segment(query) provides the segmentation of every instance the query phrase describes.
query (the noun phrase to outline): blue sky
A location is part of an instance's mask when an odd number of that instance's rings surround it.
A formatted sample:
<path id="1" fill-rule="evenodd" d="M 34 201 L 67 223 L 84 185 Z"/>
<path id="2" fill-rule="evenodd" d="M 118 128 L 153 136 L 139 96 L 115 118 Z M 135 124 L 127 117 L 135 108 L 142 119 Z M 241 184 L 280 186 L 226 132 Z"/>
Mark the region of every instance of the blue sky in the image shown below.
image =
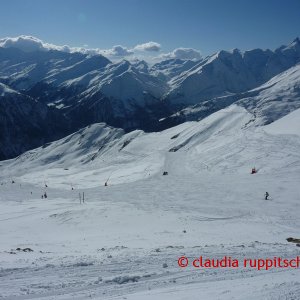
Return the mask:
<path id="1" fill-rule="evenodd" d="M 1 0 L 0 21 L 0 38 L 9 36 L 28 35 L 36 36 L 46 42 L 60 45 L 79 46 L 85 46 L 91 48 L 110 49 L 115 45 L 122 45 L 130 49 L 140 44 L 152 41 L 162 45 L 159 53 L 168 52 L 180 47 L 193 48 L 201 51 L 204 56 L 222 49 L 238 48 L 245 50 L 259 47 L 273 49 L 282 44 L 287 44 L 300 34 L 300 0 L 157 0 L 36 0 Z"/>

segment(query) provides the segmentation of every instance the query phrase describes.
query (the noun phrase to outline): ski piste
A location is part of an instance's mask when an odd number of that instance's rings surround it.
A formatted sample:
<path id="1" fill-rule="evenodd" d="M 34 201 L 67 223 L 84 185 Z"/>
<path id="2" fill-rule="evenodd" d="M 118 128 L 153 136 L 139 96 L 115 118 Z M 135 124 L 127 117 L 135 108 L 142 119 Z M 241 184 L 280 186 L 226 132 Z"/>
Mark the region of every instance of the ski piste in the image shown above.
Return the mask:
<path id="1" fill-rule="evenodd" d="M 279 299 L 283 297 L 298 299 L 299 291 L 299 269 L 274 267 L 264 271 L 250 266 L 197 269 L 190 265 L 183 268 L 178 265 L 178 259 L 184 255 L 190 262 L 201 256 L 215 260 L 230 257 L 242 262 L 245 258 L 254 260 L 267 261 L 275 257 L 292 262 L 299 254 L 299 247 L 293 241 L 299 238 L 299 212 L 300 136 L 296 126 L 300 125 L 300 109 L 266 126 L 256 126 L 250 121 L 254 116 L 240 106 L 234 105 L 224 110 L 217 112 L 199 122 L 188 122 L 158 133 L 145 133 L 141 131 L 126 133 L 102 124 L 96 124 L 48 145 L 27 152 L 15 159 L 1 162 L 0 172 L 0 197 L 1 205 L 0 224 L 1 244 L 0 248 L 1 276 L 0 286 L 1 296 L 5 299 L 77 299 L 173 299 Z M 269 201 L 263 200 L 266 190 L 270 195 Z M 78 197 L 84 193 L 85 198 L 84 204 Z M 251 175 L 253 166 L 259 171 Z M 47 199 L 40 198 L 46 190 Z M 107 144 L 102 145 L 103 138 Z"/>

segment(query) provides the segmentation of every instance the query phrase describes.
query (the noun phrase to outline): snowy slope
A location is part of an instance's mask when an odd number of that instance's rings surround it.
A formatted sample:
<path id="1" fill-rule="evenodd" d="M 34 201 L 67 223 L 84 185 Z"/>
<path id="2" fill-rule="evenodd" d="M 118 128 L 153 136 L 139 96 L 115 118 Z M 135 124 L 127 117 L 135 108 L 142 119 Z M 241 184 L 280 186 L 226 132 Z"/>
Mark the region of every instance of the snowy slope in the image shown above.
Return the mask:
<path id="1" fill-rule="evenodd" d="M 299 255 L 299 248 L 286 241 L 287 237 L 299 237 L 299 208 L 300 136 L 268 131 L 271 125 L 263 127 L 253 127 L 249 121 L 254 117 L 243 108 L 234 105 L 198 122 L 188 122 L 158 133 L 145 133 L 138 131 L 126 134 L 121 130 L 108 127 L 103 124 L 95 124 L 58 141 L 26 153 L 13 160 L 1 162 L 0 171 L 0 233 L 1 237 L 0 254 L 0 294 L 3 298 L 70 299 L 173 299 L 177 300 L 192 299 L 297 299 L 300 290 L 299 269 L 281 269 L 273 268 L 267 271 L 248 268 L 195 269 L 190 265 L 184 269 L 178 268 L 177 259 L 184 254 L 191 260 L 201 255 L 211 258 L 222 258 L 226 255 L 236 259 L 281 257 L 291 259 Z M 276 122 L 280 128 L 288 128 L 292 122 L 299 122 L 299 114 L 295 112 Z M 79 193 L 85 193 L 85 204 L 79 204 Z M 266 191 L 270 192 L 270 202 L 262 199 Z M 254 165 L 259 172 L 254 175 L 249 174 Z M 44 191 L 48 194 L 48 199 L 40 199 Z M 34 251 L 30 252 L 20 250 L 28 247 Z M 168 171 L 168 176 L 162 176 L 163 171 Z"/>
<path id="2" fill-rule="evenodd" d="M 86 74 L 103 68 L 108 65 L 110 61 L 104 57 L 100 55 L 94 55 L 92 56 L 87 56 L 81 61 L 70 66 L 60 69 L 52 69 L 42 81 L 44 81 L 49 84 L 56 86 L 61 84 L 67 80 L 73 80 Z"/>
<path id="3" fill-rule="evenodd" d="M 300 64 L 297 65 L 287 70 L 274 77 L 266 83 L 248 93 L 252 96 L 240 100 L 236 102 L 242 105 L 255 114 L 257 123 L 266 124 L 278 119 L 295 110 L 300 108 Z"/>
<path id="4" fill-rule="evenodd" d="M 131 61 L 131 64 L 137 69 L 141 72 L 146 74 L 149 73 L 149 66 L 147 62 L 143 60 L 137 60 L 139 59 Z"/>
<path id="5" fill-rule="evenodd" d="M 183 73 L 186 72 L 199 63 L 199 61 L 188 60 L 174 59 L 168 59 L 155 64 L 151 67 L 149 71 L 151 74 L 167 81 L 169 81 Z"/>
<path id="6" fill-rule="evenodd" d="M 298 109 L 278 120 L 264 127 L 265 131 L 272 134 L 289 134 L 300 135 L 300 109 Z"/>
<path id="7" fill-rule="evenodd" d="M 117 183 L 132 181 L 131 176 L 123 176 L 123 171 L 132 165 L 136 165 L 136 158 L 139 162 L 145 162 L 156 166 L 150 174 L 151 176 L 163 171 L 168 160 L 173 156 L 171 167 L 177 171 L 176 164 L 173 160 L 179 158 L 194 171 L 204 169 L 214 172 L 245 173 L 251 166 L 256 165 L 264 173 L 270 173 L 274 169 L 284 171 L 286 162 L 278 160 L 277 152 L 273 150 L 271 155 L 261 157 L 260 152 L 269 153 L 276 143 L 280 144 L 286 137 L 276 136 L 272 138 L 265 134 L 261 127 L 251 127 L 253 116 L 241 107 L 234 105 L 209 116 L 200 122 L 188 122 L 158 133 L 150 133 L 146 134 L 140 131 L 134 131 L 125 135 L 124 130 L 108 127 L 104 124 L 95 124 L 58 141 L 23 154 L 16 159 L 9 162 L 9 166 L 13 167 L 12 170 L 18 169 L 19 174 L 26 173 L 28 169 L 35 170 L 35 167 L 39 170 L 51 167 L 61 168 L 74 166 L 85 169 L 98 169 L 109 167 L 105 172 L 101 171 L 101 178 L 109 177 L 113 167 L 114 177 Z M 141 170 L 135 180 L 149 176 L 148 168 Z M 65 178 L 68 173 L 63 172 Z M 236 161 L 236 155 L 240 157 Z M 278 149 L 279 154 L 282 149 Z"/>
<path id="8" fill-rule="evenodd" d="M 162 125 L 166 122 L 175 125 L 187 121 L 200 120 L 211 114 L 232 104 L 235 103 L 244 107 L 254 115 L 253 121 L 258 125 L 268 124 L 286 115 L 300 107 L 300 65 L 296 63 L 296 65 L 281 73 L 275 76 L 265 83 L 254 89 L 242 93 L 218 97 L 193 105 L 186 107 L 168 117 L 161 120 Z"/>
<path id="9" fill-rule="evenodd" d="M 166 83 L 147 74 L 141 73 L 127 61 L 122 61 L 119 63 L 108 65 L 100 74 L 91 81 L 87 90 L 82 94 L 90 96 L 97 92 L 100 92 L 109 97 L 126 101 L 127 100 L 134 100 L 141 105 L 145 105 L 144 100 L 146 92 L 154 97 L 159 98 L 166 92 L 167 88 Z"/>
<path id="10" fill-rule="evenodd" d="M 14 94 L 15 95 L 19 94 L 18 92 L 8 87 L 7 85 L 0 83 L 0 96 L 3 97 L 8 97 L 6 96 Z"/>

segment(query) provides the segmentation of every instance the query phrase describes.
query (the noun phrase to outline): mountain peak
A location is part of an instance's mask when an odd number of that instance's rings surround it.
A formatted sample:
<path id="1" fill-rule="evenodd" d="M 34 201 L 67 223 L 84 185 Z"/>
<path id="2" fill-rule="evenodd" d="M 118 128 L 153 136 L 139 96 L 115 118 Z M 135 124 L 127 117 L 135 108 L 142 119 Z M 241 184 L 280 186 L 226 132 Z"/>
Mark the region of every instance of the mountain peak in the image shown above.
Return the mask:
<path id="1" fill-rule="evenodd" d="M 293 49 L 297 51 L 299 51 L 300 47 L 300 38 L 298 37 L 296 37 L 290 44 L 286 46 L 282 46 L 275 50 L 276 51 L 280 51 L 284 50 L 283 51 L 291 49 Z"/>
<path id="2" fill-rule="evenodd" d="M 296 43 L 299 44 L 300 42 L 300 38 L 298 37 L 296 37 L 293 41 L 292 43 Z"/>

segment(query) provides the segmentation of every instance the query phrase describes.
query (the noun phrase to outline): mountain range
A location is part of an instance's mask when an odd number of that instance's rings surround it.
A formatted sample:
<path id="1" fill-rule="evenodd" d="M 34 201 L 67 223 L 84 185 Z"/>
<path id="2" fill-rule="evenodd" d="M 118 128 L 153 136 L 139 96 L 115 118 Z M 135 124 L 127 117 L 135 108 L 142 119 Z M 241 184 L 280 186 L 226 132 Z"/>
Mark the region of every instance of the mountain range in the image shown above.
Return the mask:
<path id="1" fill-rule="evenodd" d="M 282 117 L 300 106 L 300 40 L 297 38 L 287 46 L 282 46 L 273 51 L 269 50 L 256 49 L 243 52 L 237 49 L 230 51 L 222 51 L 197 61 L 193 60 L 167 59 L 153 65 L 141 60 L 113 62 L 101 55 L 84 54 L 79 52 L 71 53 L 52 49 L 28 51 L 12 47 L 0 47 L 0 160 L 12 158 L 28 150 L 58 139 L 91 124 L 102 122 L 114 127 L 121 128 L 127 133 L 136 129 L 147 131 L 159 131 L 190 120 L 200 120 L 214 112 L 236 103 L 253 113 L 253 122 L 259 125 L 267 124 Z"/>

